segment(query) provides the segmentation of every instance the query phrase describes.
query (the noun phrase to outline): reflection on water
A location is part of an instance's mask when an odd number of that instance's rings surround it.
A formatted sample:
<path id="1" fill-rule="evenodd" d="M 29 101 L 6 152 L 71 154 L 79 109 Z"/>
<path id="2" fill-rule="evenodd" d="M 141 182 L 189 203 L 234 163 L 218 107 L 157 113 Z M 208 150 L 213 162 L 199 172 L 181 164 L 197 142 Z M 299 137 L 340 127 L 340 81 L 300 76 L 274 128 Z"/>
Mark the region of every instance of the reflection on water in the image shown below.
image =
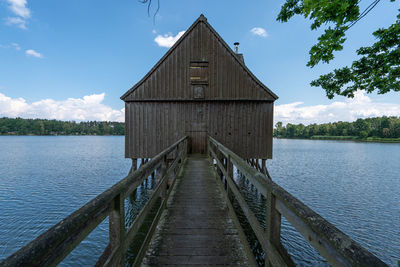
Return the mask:
<path id="1" fill-rule="evenodd" d="M 125 222 L 126 230 L 128 230 L 131 225 L 142 209 L 146 204 L 157 185 L 156 181 L 157 173 L 156 171 L 153 176 L 151 175 L 132 193 L 130 197 L 125 200 Z M 156 201 L 152 209 L 151 209 L 142 226 L 132 241 L 126 255 L 126 265 L 131 266 L 134 262 L 135 258 L 139 251 L 149 229 L 156 212 L 160 204 L 160 201 Z M 138 163 L 140 164 L 140 160 Z"/>
<path id="2" fill-rule="evenodd" d="M 330 141 L 294 140 L 274 139 L 274 159 L 267 162 L 270 173 L 274 181 L 391 266 L 396 266 L 400 256 L 400 144 L 379 144 Z M 48 137 L 0 136 L 0 261 L 105 190 L 127 175 L 130 167 L 130 160 L 124 159 L 124 137 L 71 137 Z M 108 241 L 108 218 L 86 238 L 63 262 L 64 266 L 84 266 L 93 265 L 104 249 Z M 282 219 L 282 241 L 296 263 L 305 266 L 326 265 L 323 260 L 293 228 L 287 221 Z M 235 179 L 254 213 L 265 228 L 265 200 L 254 187 L 239 175 L 235 175 Z M 125 201 L 126 221 L 128 227 L 148 199 L 149 193 L 154 187 L 154 180 L 150 177 L 149 181 L 138 188 L 135 195 Z M 252 246 L 257 253 L 257 260 L 261 262 L 263 258 L 259 245 L 253 242 Z M 128 255 L 128 260 L 134 257 L 133 253 Z"/>

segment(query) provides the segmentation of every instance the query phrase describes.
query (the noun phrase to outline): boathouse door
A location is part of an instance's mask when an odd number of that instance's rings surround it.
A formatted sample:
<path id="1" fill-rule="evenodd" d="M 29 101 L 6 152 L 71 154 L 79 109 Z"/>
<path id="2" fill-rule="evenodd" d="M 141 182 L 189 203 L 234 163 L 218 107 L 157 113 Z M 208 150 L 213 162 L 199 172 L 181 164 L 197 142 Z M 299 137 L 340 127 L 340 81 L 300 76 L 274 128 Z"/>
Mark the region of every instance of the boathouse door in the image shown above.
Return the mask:
<path id="1" fill-rule="evenodd" d="M 185 128 L 186 135 L 189 136 L 190 142 L 190 148 L 189 153 L 195 154 L 199 153 L 204 155 L 206 152 L 206 148 L 207 130 L 206 119 L 207 104 L 199 102 L 201 103 L 195 103 L 191 104 L 192 108 L 194 112 L 189 113 L 190 114 L 190 119 L 186 120 L 186 124 Z"/>

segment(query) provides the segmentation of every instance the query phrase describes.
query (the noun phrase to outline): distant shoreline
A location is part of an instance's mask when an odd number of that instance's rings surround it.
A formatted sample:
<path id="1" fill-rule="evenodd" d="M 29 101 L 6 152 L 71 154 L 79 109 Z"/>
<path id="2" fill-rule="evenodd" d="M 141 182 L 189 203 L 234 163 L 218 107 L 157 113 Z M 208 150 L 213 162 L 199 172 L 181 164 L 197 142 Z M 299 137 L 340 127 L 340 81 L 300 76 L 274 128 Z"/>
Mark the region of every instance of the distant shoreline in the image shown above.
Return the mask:
<path id="1" fill-rule="evenodd" d="M 125 124 L 122 122 L 100 121 L 87 121 L 83 122 L 37 119 L 10 118 L 4 117 L 0 119 L 0 135 L 7 136 L 56 136 L 60 135 L 65 136 L 82 136 L 86 135 L 91 136 L 115 136 L 125 135 Z"/>
<path id="2" fill-rule="evenodd" d="M 32 134 L 0 134 L 0 136 L 124 136 L 126 135 L 116 134 L 111 134 L 113 135 L 107 134 L 102 135 L 98 134 L 46 134 L 42 135 Z"/>
<path id="3" fill-rule="evenodd" d="M 368 137 L 363 139 L 357 136 L 312 136 L 311 138 L 291 137 L 286 137 L 274 136 L 275 138 L 282 139 L 289 139 L 310 140 L 324 140 L 345 141 L 363 142 L 372 143 L 400 143 L 400 138 L 390 138 L 372 137 Z"/>

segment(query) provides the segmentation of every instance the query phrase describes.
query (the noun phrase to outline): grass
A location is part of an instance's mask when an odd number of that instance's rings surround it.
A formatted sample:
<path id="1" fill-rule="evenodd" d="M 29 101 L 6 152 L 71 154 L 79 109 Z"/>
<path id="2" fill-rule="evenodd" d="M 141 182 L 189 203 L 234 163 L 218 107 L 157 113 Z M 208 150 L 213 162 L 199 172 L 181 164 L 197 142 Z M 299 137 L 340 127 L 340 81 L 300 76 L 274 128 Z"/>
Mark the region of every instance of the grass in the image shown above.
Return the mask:
<path id="1" fill-rule="evenodd" d="M 326 136 L 317 135 L 313 136 L 309 139 L 320 140 L 359 140 L 361 139 L 357 136 Z"/>
<path id="2" fill-rule="evenodd" d="M 389 138 L 373 137 L 367 137 L 367 138 L 362 140 L 362 141 L 369 142 L 377 142 L 394 143 L 400 143 L 400 138 Z"/>
<path id="3" fill-rule="evenodd" d="M 400 138 L 390 138 L 372 137 L 362 138 L 358 136 L 331 136 L 319 135 L 315 135 L 309 138 L 298 137 L 288 138 L 291 139 L 302 139 L 321 140 L 348 140 L 352 141 L 369 142 L 391 143 L 400 143 Z M 277 138 L 281 138 L 283 137 L 279 137 Z"/>

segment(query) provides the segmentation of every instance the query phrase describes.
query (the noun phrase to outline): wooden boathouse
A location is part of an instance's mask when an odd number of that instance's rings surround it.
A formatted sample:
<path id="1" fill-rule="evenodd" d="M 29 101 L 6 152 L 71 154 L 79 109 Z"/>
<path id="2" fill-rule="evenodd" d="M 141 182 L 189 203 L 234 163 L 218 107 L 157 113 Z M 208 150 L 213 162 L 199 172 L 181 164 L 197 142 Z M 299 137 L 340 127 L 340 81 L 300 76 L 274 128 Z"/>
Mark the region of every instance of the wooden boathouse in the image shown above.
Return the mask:
<path id="1" fill-rule="evenodd" d="M 265 166 L 265 160 L 272 157 L 273 104 L 277 97 L 251 73 L 244 63 L 242 56 L 232 51 L 207 21 L 202 14 L 178 41 L 144 78 L 121 97 L 126 103 L 126 157 L 134 159 L 132 169 L 126 177 L 93 199 L 0 263 L 0 267 L 19 266 L 56 266 L 80 244 L 90 233 L 104 221 L 109 220 L 108 243 L 100 256 L 93 256 L 97 266 L 180 266 L 189 265 L 208 266 L 212 265 L 239 266 L 294 266 L 295 262 L 281 242 L 281 221 L 283 216 L 331 266 L 388 266 L 379 259 L 274 182 L 269 175 Z M 253 192 L 257 197 L 256 208 L 246 195 L 244 189 Z M 259 249 L 252 249 L 248 242 L 251 238 L 259 244 Z M 239 187 L 238 176 L 248 186 L 244 188 Z M 141 166 L 136 170 L 137 158 L 142 158 Z M 139 204 L 138 213 L 132 207 Z M 261 217 L 255 210 L 262 211 Z"/>
<path id="2" fill-rule="evenodd" d="M 190 141 L 190 153 L 205 153 L 207 134 L 223 143 L 243 158 L 272 159 L 273 106 L 277 96 L 266 86 L 256 78 L 244 63 L 243 56 L 233 51 L 207 21 L 202 14 L 185 33 L 144 77 L 120 98 L 125 101 L 125 115 L 126 129 L 125 156 L 132 159 L 152 157 L 184 136 L 188 136 Z"/>

